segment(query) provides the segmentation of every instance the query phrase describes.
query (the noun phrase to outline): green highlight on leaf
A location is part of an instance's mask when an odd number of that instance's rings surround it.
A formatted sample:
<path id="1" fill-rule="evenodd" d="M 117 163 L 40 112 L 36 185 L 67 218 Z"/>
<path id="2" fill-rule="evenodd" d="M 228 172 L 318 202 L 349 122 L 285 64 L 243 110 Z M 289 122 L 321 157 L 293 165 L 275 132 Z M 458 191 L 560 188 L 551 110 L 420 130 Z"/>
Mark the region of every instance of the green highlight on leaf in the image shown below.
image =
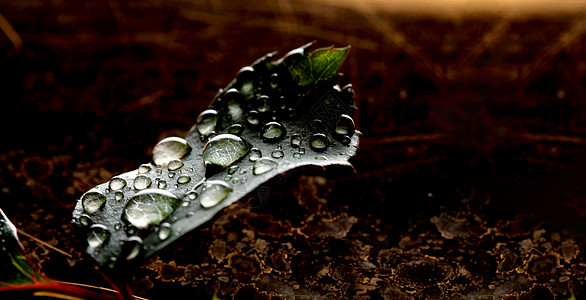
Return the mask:
<path id="1" fill-rule="evenodd" d="M 331 79 L 338 75 L 338 71 L 348 54 L 351 46 L 347 46 L 342 48 L 334 48 L 333 46 L 328 48 L 322 48 L 314 50 L 308 55 L 304 55 L 292 60 L 283 60 L 283 62 L 292 76 L 292 79 L 297 85 L 305 87 L 315 84 L 321 81 L 326 81 Z M 296 52 L 290 54 L 295 56 Z"/>

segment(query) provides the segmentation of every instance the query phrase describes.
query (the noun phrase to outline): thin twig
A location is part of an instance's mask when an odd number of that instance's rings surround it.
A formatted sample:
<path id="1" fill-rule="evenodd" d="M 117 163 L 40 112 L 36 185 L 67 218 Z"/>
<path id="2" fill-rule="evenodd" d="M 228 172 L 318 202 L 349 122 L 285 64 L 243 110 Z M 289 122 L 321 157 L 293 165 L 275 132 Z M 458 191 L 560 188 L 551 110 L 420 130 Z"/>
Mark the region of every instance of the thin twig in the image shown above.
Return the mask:
<path id="1" fill-rule="evenodd" d="M 117 291 L 116 290 L 104 287 L 95 286 L 86 284 L 69 282 L 63 281 L 57 281 L 57 282 L 70 285 L 88 288 L 91 288 L 109 292 L 117 293 Z M 139 296 L 133 295 L 134 299 L 141 300 L 147 300 L 149 299 L 145 298 Z"/>
<path id="2" fill-rule="evenodd" d="M 62 254 L 69 257 L 72 257 L 72 255 L 45 242 L 27 233 L 22 230 L 17 228 L 17 232 L 22 235 L 28 238 L 33 240 L 38 243 L 49 248 Z"/>

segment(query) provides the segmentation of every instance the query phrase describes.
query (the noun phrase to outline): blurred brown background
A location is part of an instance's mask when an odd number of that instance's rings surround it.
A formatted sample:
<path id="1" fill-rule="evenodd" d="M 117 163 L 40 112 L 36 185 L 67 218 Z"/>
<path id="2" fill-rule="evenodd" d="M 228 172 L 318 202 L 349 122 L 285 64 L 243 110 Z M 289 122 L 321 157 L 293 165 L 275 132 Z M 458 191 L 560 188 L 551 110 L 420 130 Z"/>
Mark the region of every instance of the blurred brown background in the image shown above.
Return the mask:
<path id="1" fill-rule="evenodd" d="M 352 50 L 342 69 L 343 83 L 352 82 L 357 94 L 357 127 L 364 133 L 354 164 L 359 174 L 349 179 L 356 190 L 345 194 L 339 201 L 372 205 L 373 212 L 361 211 L 365 216 L 391 210 L 404 203 L 463 184 L 498 194 L 506 187 L 563 184 L 545 176 L 574 163 L 586 140 L 586 4 L 581 1 L 401 1 L 261 1 L 182 0 L 168 1 L 56 1 L 0 1 L 0 81 L 2 105 L 0 156 L 0 206 L 21 229 L 65 249 L 81 261 L 75 264 L 70 256 L 49 259 L 51 251 L 37 245 L 32 254 L 49 275 L 66 280 L 56 269 L 61 265 L 90 266 L 72 246 L 68 223 L 75 201 L 84 191 L 148 160 L 151 147 L 162 137 L 185 134 L 220 87 L 225 86 L 242 66 L 275 49 L 281 54 L 315 39 L 318 47 L 352 45 Z M 580 185 L 581 164 L 566 176 L 573 178 L 561 206 L 571 211 L 578 226 L 586 217 L 586 203 Z M 518 197 L 513 212 L 551 204 L 546 200 Z M 86 280 L 100 280 L 98 274 Z"/>

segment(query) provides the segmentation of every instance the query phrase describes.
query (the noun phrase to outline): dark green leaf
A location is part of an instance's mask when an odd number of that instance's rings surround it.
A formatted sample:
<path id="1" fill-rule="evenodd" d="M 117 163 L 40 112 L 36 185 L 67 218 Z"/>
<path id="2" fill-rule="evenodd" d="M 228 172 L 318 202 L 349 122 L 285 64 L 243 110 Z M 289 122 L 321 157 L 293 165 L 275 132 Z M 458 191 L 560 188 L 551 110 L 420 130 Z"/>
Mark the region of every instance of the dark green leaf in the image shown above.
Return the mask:
<path id="1" fill-rule="evenodd" d="M 334 164 L 351 166 L 347 160 L 355 154 L 360 133 L 353 128 L 354 94 L 349 85 L 341 89 L 337 86 L 338 70 L 350 47 L 321 49 L 309 54 L 310 43 L 291 52 L 278 61 L 273 61 L 273 53 L 268 54 L 238 72 L 236 79 L 218 93 L 207 110 L 200 115 L 185 139 L 167 137 L 153 148 L 153 162 L 145 164 L 136 170 L 114 177 L 110 182 L 99 185 L 82 196 L 74 211 L 72 223 L 88 240 L 87 251 L 102 267 L 113 269 L 132 263 L 137 263 L 211 219 L 225 207 L 241 199 L 271 178 L 299 166 L 310 165 L 326 166 Z"/>

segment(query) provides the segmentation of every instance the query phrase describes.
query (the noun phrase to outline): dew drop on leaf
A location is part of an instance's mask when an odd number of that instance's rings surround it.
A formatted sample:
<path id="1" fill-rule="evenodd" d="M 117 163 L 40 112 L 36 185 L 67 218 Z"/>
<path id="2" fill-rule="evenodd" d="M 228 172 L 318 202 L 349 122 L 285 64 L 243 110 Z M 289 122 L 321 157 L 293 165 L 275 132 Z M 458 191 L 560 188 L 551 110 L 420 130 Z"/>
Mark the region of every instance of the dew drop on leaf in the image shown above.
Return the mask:
<path id="1" fill-rule="evenodd" d="M 191 179 L 192 178 L 186 175 L 181 175 L 177 180 L 177 181 L 179 184 L 183 184 L 188 183 Z"/>
<path id="2" fill-rule="evenodd" d="M 249 160 L 254 162 L 255 161 L 256 161 L 262 157 L 262 152 L 257 148 L 252 148 L 250 151 L 250 153 Z M 241 174 L 243 174 L 242 172 Z"/>
<path id="3" fill-rule="evenodd" d="M 236 123 L 237 124 L 232 124 L 229 128 L 228 126 L 227 132 L 230 134 L 237 135 L 237 136 L 241 134 L 243 132 L 244 128 L 244 126 L 240 124 Z"/>
<path id="4" fill-rule="evenodd" d="M 271 155 L 274 158 L 280 159 L 281 158 L 284 156 L 284 152 L 281 150 L 274 150 Z"/>
<path id="5" fill-rule="evenodd" d="M 138 171 L 139 174 L 145 174 L 151 171 L 151 166 L 148 164 L 141 164 L 143 165 L 139 166 Z"/>
<path id="6" fill-rule="evenodd" d="M 120 201 L 122 201 L 124 197 L 124 194 L 122 192 L 118 191 L 115 194 L 115 200 Z"/>
<path id="7" fill-rule="evenodd" d="M 87 192 L 83 195 L 81 200 L 85 211 L 90 214 L 93 214 L 99 211 L 103 206 L 106 201 L 106 197 L 101 193 L 95 190 Z"/>
<path id="8" fill-rule="evenodd" d="M 86 227 L 92 224 L 92 222 L 91 218 L 87 215 L 83 214 L 84 215 L 81 215 L 79 219 L 82 226 Z"/>
<path id="9" fill-rule="evenodd" d="M 259 119 L 259 115 L 258 111 L 254 110 L 252 110 L 248 112 L 247 116 L 247 120 L 248 124 L 254 127 L 258 125 L 259 125 L 260 121 Z"/>
<path id="10" fill-rule="evenodd" d="M 112 191 L 116 191 L 122 189 L 126 186 L 126 181 L 123 179 L 118 177 L 114 177 L 116 178 L 111 179 L 109 183 L 109 187 Z"/>
<path id="11" fill-rule="evenodd" d="M 336 124 L 336 126 L 335 131 L 337 135 L 344 136 L 351 136 L 354 134 L 355 130 L 355 125 L 354 121 L 350 116 L 343 114 L 342 114 Z"/>
<path id="12" fill-rule="evenodd" d="M 158 224 L 172 213 L 179 205 L 181 201 L 172 194 L 166 191 L 157 189 L 147 189 L 137 193 L 129 199 L 125 206 L 122 214 L 122 218 L 134 226 L 139 229 L 145 229 L 152 225 Z"/>
<path id="13" fill-rule="evenodd" d="M 310 142 L 310 146 L 314 151 L 318 152 L 322 152 L 326 150 L 328 143 L 326 135 L 321 133 L 316 133 L 311 137 Z"/>
<path id="14" fill-rule="evenodd" d="M 157 187 L 160 189 L 164 189 L 168 186 L 167 185 L 166 181 L 162 180 L 160 182 L 159 180 Z"/>
<path id="15" fill-rule="evenodd" d="M 196 123 L 196 127 L 198 132 L 202 137 L 206 137 L 210 135 L 215 129 L 218 119 L 218 115 L 217 110 L 209 109 L 202 112 L 197 118 Z"/>
<path id="16" fill-rule="evenodd" d="M 295 134 L 291 136 L 291 145 L 292 147 L 296 148 L 300 147 L 302 140 L 299 134 Z"/>
<path id="17" fill-rule="evenodd" d="M 92 248 L 95 248 L 103 246 L 109 237 L 110 233 L 106 226 L 99 224 L 95 224 L 90 227 L 90 231 L 87 238 L 88 245 Z"/>
<path id="18" fill-rule="evenodd" d="M 200 201 L 200 205 L 204 208 L 210 208 L 218 204 L 224 200 L 233 190 L 228 183 L 220 180 L 212 180 L 204 183 L 201 193 L 199 197 Z"/>
<path id="19" fill-rule="evenodd" d="M 263 127 L 262 134 L 262 138 L 264 142 L 272 143 L 277 141 L 282 138 L 285 134 L 286 132 L 285 127 L 281 124 L 277 122 L 269 122 Z"/>
<path id="20" fill-rule="evenodd" d="M 327 157 L 326 157 L 322 155 L 318 155 L 320 156 L 316 156 L 315 159 L 318 160 L 327 160 Z"/>
<path id="21" fill-rule="evenodd" d="M 187 192 L 187 196 L 189 200 L 195 200 L 198 196 L 198 194 L 196 192 L 192 191 L 188 193 Z"/>
<path id="22" fill-rule="evenodd" d="M 231 134 L 221 134 L 209 140 L 204 147 L 202 157 L 206 165 L 211 164 L 220 166 L 224 168 L 230 165 L 248 153 L 250 149 L 250 144 L 239 137 Z"/>
<path id="23" fill-rule="evenodd" d="M 261 158 L 255 162 L 253 169 L 253 174 L 258 175 L 263 174 L 274 169 L 274 168 L 278 167 L 278 163 L 272 159 L 270 158 Z"/>
<path id="24" fill-rule="evenodd" d="M 134 188 L 138 190 L 142 190 L 148 188 L 152 183 L 152 182 L 151 178 L 145 175 L 138 175 L 134 180 L 134 185 L 133 183 Z"/>
<path id="25" fill-rule="evenodd" d="M 159 228 L 158 232 L 158 236 L 160 240 L 165 240 L 170 237 L 170 236 L 172 232 L 172 228 L 170 224 L 168 223 L 163 223 Z"/>
<path id="26" fill-rule="evenodd" d="M 137 257 L 140 252 L 143 242 L 141 238 L 136 236 L 132 236 L 126 241 L 125 241 L 123 246 L 125 253 L 128 253 L 125 258 L 128 262 L 129 261 Z"/>
<path id="27" fill-rule="evenodd" d="M 170 161 L 168 165 L 168 170 L 173 171 L 177 170 L 183 166 L 183 162 L 182 161 L 178 159 L 173 159 L 175 160 Z"/>
<path id="28" fill-rule="evenodd" d="M 233 174 L 237 171 L 239 167 L 238 165 L 233 165 L 235 166 L 230 166 L 228 169 L 228 174 Z"/>
<path id="29" fill-rule="evenodd" d="M 191 148 L 184 139 L 177 137 L 169 137 L 164 139 L 157 143 L 153 149 L 153 162 L 158 166 L 165 166 L 170 162 L 175 159 L 179 159 L 183 158 L 186 154 L 190 152 Z"/>

